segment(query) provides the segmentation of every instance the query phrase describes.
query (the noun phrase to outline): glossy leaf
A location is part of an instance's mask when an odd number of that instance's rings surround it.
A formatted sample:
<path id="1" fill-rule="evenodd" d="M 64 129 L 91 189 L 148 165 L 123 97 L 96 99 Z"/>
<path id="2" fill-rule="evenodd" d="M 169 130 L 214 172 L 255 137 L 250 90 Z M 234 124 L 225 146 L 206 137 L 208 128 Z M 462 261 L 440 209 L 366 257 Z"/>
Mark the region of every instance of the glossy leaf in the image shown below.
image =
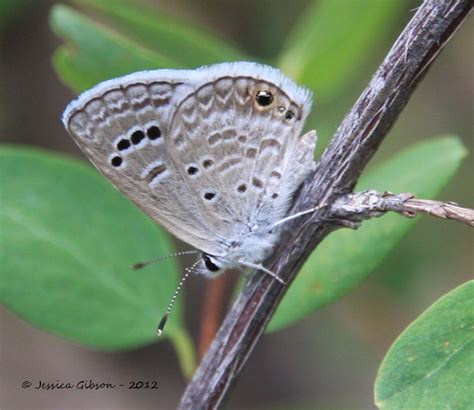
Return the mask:
<path id="1" fill-rule="evenodd" d="M 192 68 L 202 65 L 228 61 L 247 59 L 242 52 L 224 40 L 221 34 L 209 33 L 203 29 L 197 27 L 190 23 L 165 14 L 157 8 L 146 7 L 138 2 L 122 1 L 108 1 L 98 2 L 94 0 L 75 0 L 79 4 L 88 6 L 93 10 L 99 11 L 106 20 L 107 24 L 113 24 L 123 34 L 137 42 L 179 63 L 182 68 Z"/>
<path id="2" fill-rule="evenodd" d="M 380 39 L 389 34 L 396 17 L 404 8 L 406 1 L 386 0 L 382 1 L 362 0 L 343 1 L 339 0 L 323 0 L 312 2 L 302 16 L 301 20 L 295 27 L 288 38 L 280 57 L 278 65 L 290 76 L 309 87 L 315 92 L 315 97 L 318 102 L 329 99 L 341 92 L 342 88 L 358 77 L 361 69 L 373 51 L 374 47 L 380 43 Z"/>
<path id="3" fill-rule="evenodd" d="M 436 302 L 407 328 L 394 343 L 388 352 L 379 370 L 375 386 L 375 402 L 380 409 L 472 409 L 474 401 L 474 281 L 470 281 L 449 293 Z"/>
<path id="4" fill-rule="evenodd" d="M 3 256 L 0 271 L 0 300 L 9 308 L 27 321 L 45 330 L 74 341 L 102 350 L 128 349 L 157 341 L 156 326 L 176 288 L 178 268 L 173 258 L 139 271 L 130 268 L 133 263 L 171 253 L 174 249 L 166 233 L 122 195 L 107 181 L 90 167 L 68 158 L 39 151 L 13 147 L 3 147 L 0 151 L 0 185 L 2 189 L 2 200 L 0 204 L 0 239 Z M 182 300 L 178 300 L 164 334 L 179 348 L 183 366 L 188 374 L 194 366 L 192 348 L 182 322 Z"/>
<path id="5" fill-rule="evenodd" d="M 272 331 L 289 326 L 322 306 L 338 299 L 350 291 L 375 269 L 414 224 L 415 220 L 410 220 L 396 214 L 389 214 L 377 219 L 366 221 L 356 232 L 347 229 L 336 231 L 323 241 L 308 259 L 277 310 L 267 330 Z M 361 179 L 356 190 L 375 189 L 381 191 L 387 190 L 396 193 L 411 192 L 422 198 L 434 198 L 453 176 L 467 152 L 456 137 L 445 137 L 418 144 L 393 157 Z M 432 222 L 442 224 L 442 220 Z"/>
<path id="6" fill-rule="evenodd" d="M 50 19 L 50 24 L 54 32 L 65 41 L 65 45 L 61 46 L 56 52 L 53 59 L 54 65 L 62 81 L 77 91 L 82 91 L 91 87 L 101 81 L 133 72 L 148 69 L 154 69 L 162 67 L 174 68 L 179 66 L 178 62 L 143 45 L 130 39 L 113 29 L 96 22 L 70 7 L 62 5 L 57 5 L 52 8 Z"/>

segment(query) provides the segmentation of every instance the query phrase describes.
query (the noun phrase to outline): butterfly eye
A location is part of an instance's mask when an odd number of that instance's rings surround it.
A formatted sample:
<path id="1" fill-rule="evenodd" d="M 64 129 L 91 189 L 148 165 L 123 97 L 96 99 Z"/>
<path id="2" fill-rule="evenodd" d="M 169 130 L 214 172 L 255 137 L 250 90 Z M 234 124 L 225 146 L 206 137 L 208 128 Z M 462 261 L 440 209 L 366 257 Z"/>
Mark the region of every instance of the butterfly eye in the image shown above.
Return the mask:
<path id="1" fill-rule="evenodd" d="M 204 263 L 207 269 L 212 272 L 216 272 L 220 270 L 220 269 L 212 260 L 208 255 L 204 254 L 203 257 Z"/>
<path id="2" fill-rule="evenodd" d="M 256 101 L 260 106 L 265 107 L 270 105 L 273 101 L 273 96 L 271 92 L 267 90 L 261 90 L 259 91 L 258 91 L 255 97 Z"/>

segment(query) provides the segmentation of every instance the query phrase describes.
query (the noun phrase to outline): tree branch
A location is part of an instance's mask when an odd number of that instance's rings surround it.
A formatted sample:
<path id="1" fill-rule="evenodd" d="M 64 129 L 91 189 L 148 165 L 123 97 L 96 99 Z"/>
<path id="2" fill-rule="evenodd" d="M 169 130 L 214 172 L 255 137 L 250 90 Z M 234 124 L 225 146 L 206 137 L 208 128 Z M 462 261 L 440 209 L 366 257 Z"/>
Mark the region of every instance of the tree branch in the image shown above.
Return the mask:
<path id="1" fill-rule="evenodd" d="M 331 204 L 340 196 L 351 192 L 364 168 L 381 143 L 430 65 L 448 40 L 460 26 L 472 8 L 472 0 L 428 0 L 423 3 L 398 39 L 377 71 L 366 89 L 342 122 L 314 172 L 303 184 L 296 196 L 290 214 L 312 208 L 317 204 Z M 216 408 L 222 403 L 229 389 L 233 384 L 291 282 L 311 252 L 335 227 L 326 220 L 330 207 L 323 207 L 311 215 L 288 222 L 273 255 L 263 264 L 284 279 L 287 285 L 283 286 L 268 275 L 256 271 L 252 274 L 224 321 L 219 331 L 188 386 L 179 405 L 179 409 Z"/>
<path id="2" fill-rule="evenodd" d="M 390 210 L 411 218 L 420 213 L 431 215 L 439 218 L 456 220 L 474 227 L 474 209 L 464 208 L 455 203 L 435 201 L 433 200 L 417 199 L 413 194 L 403 193 L 398 195 L 388 192 L 381 193 L 373 190 L 349 194 L 339 198 L 333 203 L 330 213 L 331 217 L 340 220 L 341 225 L 356 229 L 358 228 L 363 220 L 381 216 Z"/>

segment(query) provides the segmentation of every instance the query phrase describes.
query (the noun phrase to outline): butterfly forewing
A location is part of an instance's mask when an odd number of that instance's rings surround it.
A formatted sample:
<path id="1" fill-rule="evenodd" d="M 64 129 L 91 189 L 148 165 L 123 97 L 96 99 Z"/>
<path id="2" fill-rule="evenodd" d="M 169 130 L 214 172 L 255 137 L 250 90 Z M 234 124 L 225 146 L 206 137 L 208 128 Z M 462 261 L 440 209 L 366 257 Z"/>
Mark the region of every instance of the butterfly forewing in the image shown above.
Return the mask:
<path id="1" fill-rule="evenodd" d="M 63 122 L 74 139 L 98 169 L 102 172 L 126 195 L 154 219 L 179 238 L 202 251 L 214 255 L 224 255 L 229 244 L 244 227 L 251 226 L 262 218 L 275 221 L 286 212 L 289 198 L 313 164 L 314 136 L 299 137 L 306 116 L 312 103 L 309 93 L 295 85 L 275 69 L 250 63 L 236 63 L 219 65 L 197 70 L 160 70 L 130 75 L 101 84 L 83 94 L 66 109 Z"/>
<path id="2" fill-rule="evenodd" d="M 107 86 L 104 90 L 100 85 L 88 92 L 90 97 L 77 103 L 67 114 L 64 119 L 67 128 L 77 143 L 97 168 L 113 182 L 115 186 L 131 199 L 155 220 L 164 226 L 179 238 L 204 251 L 218 254 L 220 250 L 204 239 L 209 229 L 203 218 L 198 218 L 199 211 L 188 191 L 180 173 L 176 170 L 167 148 L 173 109 L 177 103 L 175 99 L 179 94 L 179 89 L 185 85 L 162 81 L 153 81 L 149 83 L 123 83 L 119 82 L 114 86 Z"/>

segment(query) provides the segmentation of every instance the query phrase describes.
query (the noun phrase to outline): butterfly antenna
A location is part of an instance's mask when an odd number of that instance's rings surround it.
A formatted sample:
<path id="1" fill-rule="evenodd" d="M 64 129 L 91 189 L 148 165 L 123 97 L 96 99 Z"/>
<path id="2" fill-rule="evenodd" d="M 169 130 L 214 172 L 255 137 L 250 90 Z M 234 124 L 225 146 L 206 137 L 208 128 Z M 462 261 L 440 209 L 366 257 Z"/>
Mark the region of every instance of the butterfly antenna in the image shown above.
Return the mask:
<path id="1" fill-rule="evenodd" d="M 131 267 L 136 270 L 141 269 L 154 263 L 170 258 L 185 255 L 198 253 L 198 251 L 180 251 L 182 252 L 177 252 L 164 256 L 150 260 L 142 262 L 136 263 Z"/>
<path id="2" fill-rule="evenodd" d="M 182 288 L 184 283 L 190 274 L 195 272 L 194 267 L 200 262 L 200 258 L 189 268 L 185 268 L 185 272 L 178 285 L 175 291 L 167 308 L 165 313 L 159 323 L 157 329 L 157 336 L 161 336 L 163 332 L 163 329 L 167 321 L 171 311 L 174 305 L 178 295 Z"/>

